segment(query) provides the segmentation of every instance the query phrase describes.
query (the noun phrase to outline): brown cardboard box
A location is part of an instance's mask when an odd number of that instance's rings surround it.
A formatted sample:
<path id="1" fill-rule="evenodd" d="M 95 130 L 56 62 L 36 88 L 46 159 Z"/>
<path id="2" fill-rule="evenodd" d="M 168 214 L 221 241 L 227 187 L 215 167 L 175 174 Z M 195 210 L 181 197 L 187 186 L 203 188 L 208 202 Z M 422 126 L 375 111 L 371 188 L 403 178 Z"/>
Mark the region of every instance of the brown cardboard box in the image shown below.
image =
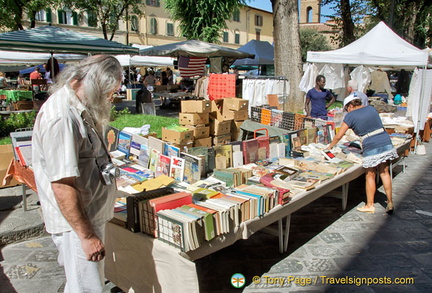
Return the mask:
<path id="1" fill-rule="evenodd" d="M 248 110 L 249 101 L 247 100 L 236 98 L 224 98 L 223 101 L 223 109 L 230 110 L 238 111 L 241 110 Z"/>
<path id="2" fill-rule="evenodd" d="M 231 130 L 234 131 L 240 131 L 241 125 L 242 125 L 244 121 L 233 121 L 231 125 Z"/>
<path id="3" fill-rule="evenodd" d="M 230 141 L 231 143 L 231 133 L 227 133 L 222 135 L 216 136 L 213 137 L 213 145 L 224 145 L 229 143 Z"/>
<path id="4" fill-rule="evenodd" d="M 193 130 L 191 130 L 180 132 L 172 130 L 166 128 L 162 128 L 162 140 L 169 142 L 176 143 L 174 144 L 184 145 L 193 142 Z"/>
<path id="5" fill-rule="evenodd" d="M 224 107 L 222 112 L 223 120 L 228 120 L 243 121 L 248 119 L 248 110 L 228 110 L 225 108 Z"/>
<path id="6" fill-rule="evenodd" d="M 12 179 L 9 185 L 3 186 L 3 180 L 6 174 L 8 168 L 11 161 L 14 157 L 12 145 L 8 144 L 9 145 L 0 145 L 0 188 L 14 186 L 20 184 L 19 182 L 14 179 Z"/>
<path id="7" fill-rule="evenodd" d="M 193 146 L 196 147 L 203 146 L 207 147 L 211 147 L 212 145 L 212 137 L 205 137 L 207 138 L 203 138 L 195 139 L 194 144 Z"/>
<path id="8" fill-rule="evenodd" d="M 205 124 L 209 124 L 209 113 L 191 114 L 193 113 L 180 113 L 179 116 L 179 123 L 182 125 L 192 125 Z"/>
<path id="9" fill-rule="evenodd" d="M 188 142 L 190 143 L 182 144 L 172 143 L 172 145 L 179 148 L 181 152 L 184 152 L 189 148 L 193 147 L 194 142 Z"/>
<path id="10" fill-rule="evenodd" d="M 181 101 L 181 112 L 184 113 L 209 113 L 211 109 L 211 105 L 210 101 L 206 100 L 184 100 L 186 101 Z"/>
<path id="11" fill-rule="evenodd" d="M 209 126 L 201 125 L 194 126 L 190 125 L 187 125 L 185 126 L 191 130 L 193 130 L 194 136 L 195 139 L 204 138 L 206 138 L 210 136 L 210 128 Z"/>
<path id="12" fill-rule="evenodd" d="M 225 134 L 229 134 L 231 130 L 231 126 L 232 120 L 222 121 L 212 116 L 211 117 L 210 130 L 210 134 L 216 136 Z"/>

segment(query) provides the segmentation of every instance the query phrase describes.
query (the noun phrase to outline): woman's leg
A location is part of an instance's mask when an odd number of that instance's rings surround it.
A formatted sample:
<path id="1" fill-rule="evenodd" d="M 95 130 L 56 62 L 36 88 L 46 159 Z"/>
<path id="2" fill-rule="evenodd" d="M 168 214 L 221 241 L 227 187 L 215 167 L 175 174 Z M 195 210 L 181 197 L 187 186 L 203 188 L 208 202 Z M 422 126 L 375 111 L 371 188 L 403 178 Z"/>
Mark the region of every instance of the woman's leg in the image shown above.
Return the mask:
<path id="1" fill-rule="evenodd" d="M 372 208 L 374 205 L 374 198 L 376 190 L 376 169 L 375 167 L 373 168 L 367 168 L 365 169 L 366 183 L 366 196 L 367 198 L 365 207 L 368 208 Z"/>
<path id="2" fill-rule="evenodd" d="M 387 163 L 383 163 L 378 166 L 379 174 L 387 197 L 387 201 L 388 205 L 393 205 L 392 196 L 392 179 L 390 175 L 389 168 L 389 164 L 386 162 Z"/>

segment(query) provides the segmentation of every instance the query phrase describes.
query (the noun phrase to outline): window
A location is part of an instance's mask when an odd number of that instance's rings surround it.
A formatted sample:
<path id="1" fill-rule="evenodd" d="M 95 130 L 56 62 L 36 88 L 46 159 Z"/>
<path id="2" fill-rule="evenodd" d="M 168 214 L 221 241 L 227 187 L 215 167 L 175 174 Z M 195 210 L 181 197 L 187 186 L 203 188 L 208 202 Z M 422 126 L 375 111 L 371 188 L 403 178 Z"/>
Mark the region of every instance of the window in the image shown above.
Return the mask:
<path id="1" fill-rule="evenodd" d="M 150 19 L 150 33 L 154 35 L 156 35 L 158 33 L 157 28 L 157 19 L 153 17 L 151 18 Z"/>
<path id="2" fill-rule="evenodd" d="M 255 25 L 258 26 L 262 26 L 263 24 L 263 19 L 262 15 L 255 15 Z"/>
<path id="3" fill-rule="evenodd" d="M 260 33 L 261 31 L 257 29 L 256 32 L 256 38 L 254 38 L 258 41 L 260 41 Z"/>
<path id="4" fill-rule="evenodd" d="M 135 32 L 138 32 L 139 31 L 139 27 L 137 15 L 136 17 L 135 15 L 131 17 L 131 22 L 130 20 L 131 26 L 131 30 Z"/>
<path id="5" fill-rule="evenodd" d="M 238 22 L 240 22 L 240 11 L 238 10 L 234 12 L 233 15 L 233 21 Z"/>
<path id="6" fill-rule="evenodd" d="M 224 31 L 223 34 L 223 42 L 228 43 L 229 41 L 229 36 L 228 32 Z"/>
<path id="7" fill-rule="evenodd" d="M 306 22 L 309 23 L 313 21 L 313 11 L 312 7 L 307 7 L 306 13 L 307 12 Z"/>
<path id="8" fill-rule="evenodd" d="M 46 16 L 46 11 L 44 10 L 40 10 L 36 12 L 35 15 L 35 20 L 38 21 L 46 21 L 47 15 Z"/>
<path id="9" fill-rule="evenodd" d="M 235 44 L 240 44 L 240 35 L 239 31 L 236 31 L 235 34 Z"/>
<path id="10" fill-rule="evenodd" d="M 146 0 L 146 4 L 147 6 L 160 7 L 160 0 Z"/>
<path id="11" fill-rule="evenodd" d="M 87 11 L 87 22 L 89 23 L 87 23 L 89 27 L 97 27 L 97 18 L 96 13 L 91 11 Z"/>
<path id="12" fill-rule="evenodd" d="M 167 35 L 170 36 L 174 36 L 174 27 L 173 23 L 167 23 Z"/>
<path id="13" fill-rule="evenodd" d="M 58 10 L 58 22 L 59 24 L 78 25 L 78 16 L 76 12 L 72 12 L 69 8 L 66 7 L 62 9 L 64 10 Z"/>

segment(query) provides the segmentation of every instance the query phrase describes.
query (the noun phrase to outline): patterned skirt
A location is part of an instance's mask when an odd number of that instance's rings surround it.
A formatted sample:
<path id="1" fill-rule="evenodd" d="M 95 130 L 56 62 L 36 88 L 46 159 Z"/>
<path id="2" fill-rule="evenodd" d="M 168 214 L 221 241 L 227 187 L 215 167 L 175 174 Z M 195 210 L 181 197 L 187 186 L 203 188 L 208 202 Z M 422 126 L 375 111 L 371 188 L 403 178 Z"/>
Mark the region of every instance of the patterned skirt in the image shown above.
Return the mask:
<path id="1" fill-rule="evenodd" d="M 362 166 L 365 168 L 370 168 L 375 167 L 382 163 L 396 159 L 399 157 L 396 150 L 393 146 L 387 146 L 384 151 L 377 153 L 376 149 L 371 151 L 372 152 L 367 152 L 371 155 L 364 154 Z M 382 146 L 381 149 L 382 151 Z"/>

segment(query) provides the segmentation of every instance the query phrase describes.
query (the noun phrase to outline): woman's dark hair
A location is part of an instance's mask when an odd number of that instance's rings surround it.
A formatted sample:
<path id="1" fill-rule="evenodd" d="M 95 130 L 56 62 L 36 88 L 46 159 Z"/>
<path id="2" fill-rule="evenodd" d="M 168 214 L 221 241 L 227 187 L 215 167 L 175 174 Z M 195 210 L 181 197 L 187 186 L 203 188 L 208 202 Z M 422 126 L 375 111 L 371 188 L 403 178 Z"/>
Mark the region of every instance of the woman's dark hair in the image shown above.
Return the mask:
<path id="1" fill-rule="evenodd" d="M 323 75 L 318 75 L 316 78 L 316 82 L 318 82 L 322 80 L 323 79 L 325 79 L 325 76 Z"/>
<path id="2" fill-rule="evenodd" d="M 355 107 L 363 105 L 362 104 L 362 103 L 360 99 L 355 99 L 349 102 L 349 103 L 345 105 L 345 112 L 350 104 L 351 105 Z"/>

